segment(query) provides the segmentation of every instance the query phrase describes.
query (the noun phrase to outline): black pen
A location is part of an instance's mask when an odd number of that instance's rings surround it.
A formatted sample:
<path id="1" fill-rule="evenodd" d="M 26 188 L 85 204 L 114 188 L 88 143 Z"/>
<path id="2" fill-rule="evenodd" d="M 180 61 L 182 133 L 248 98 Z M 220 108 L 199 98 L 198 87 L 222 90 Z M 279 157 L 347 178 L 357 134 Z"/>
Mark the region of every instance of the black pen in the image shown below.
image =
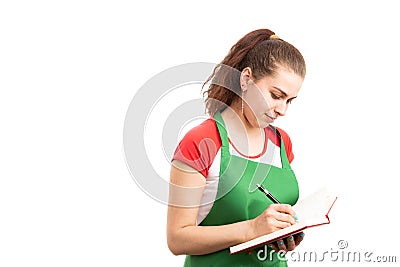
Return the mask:
<path id="1" fill-rule="evenodd" d="M 256 184 L 256 185 L 260 191 L 264 193 L 272 202 L 276 204 L 280 204 L 279 200 L 274 197 L 270 192 L 261 185 L 260 184 Z M 298 218 L 296 214 L 294 217 L 297 222 L 298 220 Z"/>
<path id="2" fill-rule="evenodd" d="M 279 200 L 276 199 L 269 191 L 259 184 L 256 184 L 256 185 L 260 191 L 264 193 L 272 202 L 276 204 L 280 204 Z"/>

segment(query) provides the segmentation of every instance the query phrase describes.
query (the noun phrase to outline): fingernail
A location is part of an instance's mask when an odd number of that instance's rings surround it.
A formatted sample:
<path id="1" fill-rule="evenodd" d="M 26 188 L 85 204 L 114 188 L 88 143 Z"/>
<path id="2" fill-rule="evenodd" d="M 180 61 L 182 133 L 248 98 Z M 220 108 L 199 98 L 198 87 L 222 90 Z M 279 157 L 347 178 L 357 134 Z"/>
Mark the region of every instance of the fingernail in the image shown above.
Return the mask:
<path id="1" fill-rule="evenodd" d="M 306 235 L 303 233 L 301 233 L 300 236 L 303 237 Z"/>
<path id="2" fill-rule="evenodd" d="M 298 218 L 297 213 L 294 217 L 295 220 L 298 221 Z"/>

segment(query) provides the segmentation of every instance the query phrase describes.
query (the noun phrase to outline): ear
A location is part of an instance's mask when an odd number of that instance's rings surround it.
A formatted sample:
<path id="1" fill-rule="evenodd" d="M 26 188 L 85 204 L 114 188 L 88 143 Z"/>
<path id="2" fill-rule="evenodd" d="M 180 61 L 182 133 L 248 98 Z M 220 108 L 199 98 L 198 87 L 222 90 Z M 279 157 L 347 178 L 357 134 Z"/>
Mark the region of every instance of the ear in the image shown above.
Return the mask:
<path id="1" fill-rule="evenodd" d="M 245 67 L 241 73 L 240 80 L 241 89 L 243 92 L 246 91 L 250 80 L 252 79 L 252 71 L 250 67 Z"/>

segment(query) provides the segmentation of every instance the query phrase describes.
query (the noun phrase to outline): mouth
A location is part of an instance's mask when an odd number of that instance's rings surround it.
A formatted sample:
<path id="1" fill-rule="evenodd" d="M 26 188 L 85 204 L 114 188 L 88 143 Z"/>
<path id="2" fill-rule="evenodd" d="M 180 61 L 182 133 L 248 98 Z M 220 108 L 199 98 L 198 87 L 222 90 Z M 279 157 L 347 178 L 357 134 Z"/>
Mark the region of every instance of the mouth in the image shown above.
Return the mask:
<path id="1" fill-rule="evenodd" d="M 271 116 L 265 113 L 266 116 L 268 121 L 269 121 L 269 123 L 273 122 L 276 118 L 276 117 Z"/>

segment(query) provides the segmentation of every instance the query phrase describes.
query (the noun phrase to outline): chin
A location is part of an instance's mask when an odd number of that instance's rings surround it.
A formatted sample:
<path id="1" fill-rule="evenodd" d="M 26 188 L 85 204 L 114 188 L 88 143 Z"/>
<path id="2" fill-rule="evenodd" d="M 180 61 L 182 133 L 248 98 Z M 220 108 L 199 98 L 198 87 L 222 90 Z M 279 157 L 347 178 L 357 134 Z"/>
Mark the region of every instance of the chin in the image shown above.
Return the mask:
<path id="1" fill-rule="evenodd" d="M 254 123 L 254 127 L 263 128 L 268 127 L 270 123 L 262 119 L 259 119 L 258 122 Z"/>
<path id="2" fill-rule="evenodd" d="M 252 118 L 247 118 L 247 120 L 251 126 L 251 127 L 258 128 L 264 128 L 269 126 L 270 122 L 266 119 L 265 115 L 263 115 L 258 117 L 252 116 L 250 117 Z"/>

